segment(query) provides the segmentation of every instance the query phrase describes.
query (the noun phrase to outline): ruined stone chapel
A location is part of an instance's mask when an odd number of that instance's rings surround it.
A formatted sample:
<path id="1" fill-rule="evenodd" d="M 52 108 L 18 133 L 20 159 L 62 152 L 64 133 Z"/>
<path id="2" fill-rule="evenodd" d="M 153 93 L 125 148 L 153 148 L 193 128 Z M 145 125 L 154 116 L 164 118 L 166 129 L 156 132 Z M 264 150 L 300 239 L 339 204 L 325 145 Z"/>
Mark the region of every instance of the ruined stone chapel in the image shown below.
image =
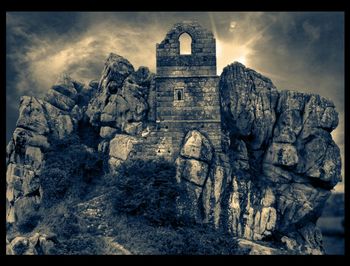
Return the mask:
<path id="1" fill-rule="evenodd" d="M 219 78 L 216 71 L 216 46 L 215 39 L 212 33 L 205 29 L 195 22 L 182 22 L 174 25 L 166 35 L 165 39 L 161 43 L 156 45 L 156 73 L 153 104 L 153 110 L 157 127 L 155 134 L 158 139 L 163 139 L 163 143 L 157 148 L 157 156 L 176 158 L 184 138 L 187 132 L 194 129 L 199 131 L 208 138 L 217 152 L 221 152 L 221 127 L 220 104 L 218 85 Z M 182 54 L 180 50 L 181 43 L 180 42 L 181 37 L 188 34 L 191 40 L 190 54 Z"/>

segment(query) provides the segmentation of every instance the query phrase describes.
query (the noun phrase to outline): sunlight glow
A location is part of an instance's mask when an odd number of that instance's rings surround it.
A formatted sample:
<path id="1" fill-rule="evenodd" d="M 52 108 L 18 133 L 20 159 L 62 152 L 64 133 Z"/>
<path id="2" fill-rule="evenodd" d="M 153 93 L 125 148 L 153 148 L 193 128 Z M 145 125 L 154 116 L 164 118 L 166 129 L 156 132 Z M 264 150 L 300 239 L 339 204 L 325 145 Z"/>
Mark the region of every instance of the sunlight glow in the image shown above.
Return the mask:
<path id="1" fill-rule="evenodd" d="M 234 42 L 226 41 L 225 42 L 217 39 L 216 45 L 217 51 L 216 50 L 217 58 L 217 64 L 218 74 L 220 75 L 223 69 L 223 68 L 232 63 L 235 61 L 239 62 L 245 65 L 250 63 L 249 58 L 252 53 L 251 49 L 246 45 L 244 44 L 238 44 Z"/>
<path id="2" fill-rule="evenodd" d="M 191 54 L 191 48 L 192 40 L 191 36 L 187 33 L 183 33 L 179 38 L 180 46 L 180 54 Z"/>

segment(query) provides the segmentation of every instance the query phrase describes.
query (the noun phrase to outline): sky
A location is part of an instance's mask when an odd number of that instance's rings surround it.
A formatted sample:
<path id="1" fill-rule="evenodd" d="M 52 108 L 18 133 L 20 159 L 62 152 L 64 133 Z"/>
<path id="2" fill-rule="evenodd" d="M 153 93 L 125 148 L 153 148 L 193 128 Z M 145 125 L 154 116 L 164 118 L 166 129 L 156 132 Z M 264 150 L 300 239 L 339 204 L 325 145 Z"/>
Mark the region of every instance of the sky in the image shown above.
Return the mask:
<path id="1" fill-rule="evenodd" d="M 155 51 L 156 43 L 160 43 L 173 24 L 186 20 L 194 20 L 213 32 L 216 39 L 217 53 L 217 75 L 221 74 L 223 68 L 234 61 L 238 61 L 270 78 L 279 90 L 286 89 L 319 94 L 332 100 L 339 114 L 339 126 L 331 135 L 340 148 L 344 164 L 344 13 L 340 12 L 7 12 L 6 17 L 6 141 L 10 141 L 18 115 L 19 98 L 24 95 L 42 97 L 53 84 L 61 73 L 69 73 L 73 78 L 86 83 L 94 79 L 99 79 L 105 60 L 111 51 L 128 59 L 135 67 L 146 66 L 155 73 Z M 336 190 L 343 190 L 343 182 L 336 186 Z M 344 179 L 344 166 L 342 171 Z"/>

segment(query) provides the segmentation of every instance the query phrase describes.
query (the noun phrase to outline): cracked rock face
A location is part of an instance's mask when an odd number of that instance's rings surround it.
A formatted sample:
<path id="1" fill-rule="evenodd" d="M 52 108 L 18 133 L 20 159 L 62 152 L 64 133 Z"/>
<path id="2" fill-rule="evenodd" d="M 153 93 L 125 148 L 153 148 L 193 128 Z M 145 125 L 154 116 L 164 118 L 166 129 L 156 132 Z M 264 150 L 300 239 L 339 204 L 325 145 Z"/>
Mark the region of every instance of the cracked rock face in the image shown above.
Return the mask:
<path id="1" fill-rule="evenodd" d="M 34 233 L 33 235 L 26 237 L 16 237 L 10 241 L 7 241 L 6 246 L 6 254 L 9 255 L 51 255 L 52 251 L 55 246 L 56 239 L 54 235 L 48 235 L 44 234 Z"/>
<path id="2" fill-rule="evenodd" d="M 220 88 L 224 131 L 229 136 L 230 144 L 223 155 L 213 152 L 209 140 L 198 131 L 191 131 L 187 134 L 179 156 L 176 161 L 177 169 L 177 179 L 185 188 L 186 193 L 179 201 L 178 208 L 181 213 L 186 213 L 198 222 L 209 223 L 228 232 L 237 237 L 255 241 L 259 241 L 273 238 L 285 248 L 297 253 L 308 254 L 323 254 L 321 233 L 315 224 L 322 211 L 324 205 L 330 194 L 330 190 L 340 179 L 340 153 L 330 134 L 339 121 L 333 103 L 321 96 L 288 91 L 278 91 L 269 79 L 237 63 L 225 68 L 220 80 Z"/>
<path id="3" fill-rule="evenodd" d="M 323 254 L 321 233 L 315 225 L 332 188 L 341 180 L 341 167 L 340 152 L 331 135 L 338 123 L 338 116 L 333 102 L 318 95 L 289 91 L 278 91 L 270 79 L 238 63 L 234 63 L 225 68 L 218 83 L 221 103 L 222 133 L 226 141 L 221 152 L 216 152 L 204 129 L 192 130 L 183 135 L 183 143 L 174 162 L 177 169 L 176 180 L 184 189 L 184 194 L 176 200 L 178 214 L 187 216 L 197 223 L 205 223 L 241 239 L 242 247 L 251 247 L 251 254 L 277 254 L 290 251 L 300 254 Z M 64 140 L 77 133 L 83 122 L 94 128 L 98 134 L 93 152 L 105 153 L 108 171 L 116 172 L 119 166 L 137 154 L 140 158 L 154 143 L 154 113 L 154 75 L 144 66 L 135 71 L 129 60 L 111 53 L 106 62 L 99 81 L 92 81 L 87 86 L 76 81 L 66 75 L 62 75 L 43 100 L 34 97 L 22 96 L 20 104 L 17 125 L 6 151 L 7 174 L 6 211 L 7 223 L 16 226 L 41 217 L 35 217 L 43 194 L 39 176 L 45 164 L 45 155 L 57 141 Z M 12 254 L 36 253 L 27 237 L 19 236 L 9 241 L 8 252 Z M 270 244 L 262 248 L 261 241 Z M 145 142 L 147 136 L 150 140 Z"/>
<path id="4" fill-rule="evenodd" d="M 39 176 L 45 163 L 45 153 L 51 149 L 53 143 L 67 138 L 77 131 L 78 124 L 82 117 L 76 115 L 84 109 L 81 103 L 87 100 L 86 91 L 90 91 L 90 96 L 93 95 L 93 88 L 88 89 L 65 74 L 60 76 L 57 82 L 48 92 L 43 101 L 34 97 L 23 96 L 20 101 L 19 116 L 13 136 L 7 147 L 6 156 L 7 167 L 6 178 L 7 189 L 6 196 L 6 201 L 7 223 L 17 225 L 15 226 L 31 224 L 38 219 L 37 212 L 42 200 L 42 193 Z"/>
<path id="5" fill-rule="evenodd" d="M 220 79 L 220 90 L 222 102 L 223 124 L 231 143 L 229 150 L 233 175 L 231 188 L 228 186 L 228 221 L 223 215 L 224 224 L 229 225 L 229 230 L 248 239 L 259 240 L 271 235 L 284 240 L 289 239 L 286 247 L 309 254 L 315 254 L 323 252 L 319 230 L 315 227 L 315 222 L 321 214 L 322 209 L 330 194 L 330 190 L 341 180 L 341 162 L 339 149 L 332 139 L 330 132 L 338 125 L 338 116 L 333 103 L 329 100 L 318 95 L 287 91 L 278 91 L 269 79 L 245 67 L 237 62 L 225 68 Z"/>
<path id="6" fill-rule="evenodd" d="M 137 135 L 143 130 L 142 123 L 146 118 L 149 107 L 147 100 L 150 86 L 153 75 L 146 67 L 140 67 L 136 72 L 130 62 L 122 57 L 111 53 L 106 62 L 99 85 L 98 93 L 89 104 L 86 114 L 90 119 L 91 124 L 98 127 L 108 127 L 116 129 L 116 131 L 133 135 Z M 100 132 L 101 137 L 106 138 L 112 137 L 113 134 L 105 134 L 105 130 Z"/>

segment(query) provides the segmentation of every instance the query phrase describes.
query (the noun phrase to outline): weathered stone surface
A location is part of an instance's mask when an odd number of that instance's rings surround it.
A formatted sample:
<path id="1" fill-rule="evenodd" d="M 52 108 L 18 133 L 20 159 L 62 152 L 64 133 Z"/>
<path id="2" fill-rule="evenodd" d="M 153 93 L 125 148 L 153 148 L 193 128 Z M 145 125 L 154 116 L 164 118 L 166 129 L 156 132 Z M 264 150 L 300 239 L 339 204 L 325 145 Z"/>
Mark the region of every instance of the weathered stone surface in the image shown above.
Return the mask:
<path id="1" fill-rule="evenodd" d="M 118 159 L 125 160 L 127 159 L 129 155 L 133 148 L 133 145 L 138 142 L 137 138 L 130 136 L 126 135 L 116 134 L 114 138 L 110 141 L 109 148 L 109 155 Z"/>
<path id="2" fill-rule="evenodd" d="M 200 212 L 201 204 L 200 197 L 202 192 L 202 188 L 189 182 L 182 182 L 182 184 L 184 191 L 182 197 L 178 198 L 177 201 L 177 213 L 183 217 L 187 217 L 192 220 L 198 223 L 202 223 L 202 216 Z"/>
<path id="3" fill-rule="evenodd" d="M 7 201 L 6 210 L 6 222 L 7 224 L 11 224 L 15 223 L 16 219 L 15 218 L 15 214 L 13 205 L 9 205 Z"/>
<path id="4" fill-rule="evenodd" d="M 124 161 L 124 160 L 118 158 L 112 157 L 110 157 L 109 161 L 108 159 L 108 164 L 110 172 L 112 173 L 116 173 Z"/>
<path id="5" fill-rule="evenodd" d="M 117 129 L 111 127 L 105 126 L 107 127 L 101 127 L 100 130 L 100 136 L 103 138 L 112 138 L 115 134 L 116 132 L 117 134 Z"/>
<path id="6" fill-rule="evenodd" d="M 222 212 L 221 203 L 224 197 L 223 193 L 226 186 L 229 173 L 227 173 L 227 169 L 221 165 L 219 161 L 216 161 L 212 166 L 212 167 L 203 189 L 202 199 L 203 203 L 204 217 L 203 219 L 205 223 L 213 224 L 215 228 L 219 228 L 220 217 Z"/>
<path id="7" fill-rule="evenodd" d="M 36 147 L 28 146 L 26 148 L 25 155 L 25 159 L 24 163 L 31 166 L 36 170 L 40 168 L 43 160 L 43 155 L 40 149 L 41 148 Z"/>
<path id="8" fill-rule="evenodd" d="M 17 127 L 19 128 L 16 128 L 13 134 L 13 142 L 14 146 L 17 146 L 17 149 L 20 146 L 30 145 L 31 146 L 39 147 L 44 149 L 48 149 L 50 146 L 47 137 L 38 134 L 32 131 Z"/>
<path id="9" fill-rule="evenodd" d="M 49 236 L 45 234 L 44 234 L 40 236 L 39 237 L 39 245 L 41 249 L 42 254 L 46 255 L 50 255 L 53 254 L 53 250 L 55 247 L 55 243 L 53 239 L 56 236 Z"/>
<path id="10" fill-rule="evenodd" d="M 19 117 L 17 121 L 16 126 L 21 128 L 28 129 L 42 135 L 48 133 L 49 129 L 47 121 L 44 110 L 42 104 L 39 100 L 34 97 L 22 96 L 20 102 Z"/>
<path id="11" fill-rule="evenodd" d="M 302 127 L 302 119 L 300 115 L 300 111 L 298 110 L 293 110 L 289 111 L 286 111 L 280 114 L 274 132 L 274 142 L 290 143 L 294 143 Z"/>
<path id="12" fill-rule="evenodd" d="M 97 147 L 98 152 L 102 153 L 103 154 L 108 154 L 109 152 L 109 140 L 105 139 L 107 140 L 101 141 L 98 145 L 98 149 Z"/>
<path id="13" fill-rule="evenodd" d="M 332 139 L 330 132 L 337 126 L 338 118 L 332 102 L 320 96 L 289 91 L 278 92 L 269 80 L 237 63 L 228 67 L 224 70 L 220 80 L 220 88 L 223 116 L 223 124 L 228 132 L 230 145 L 229 149 L 233 172 L 239 174 L 237 178 L 232 178 L 233 189 L 229 194 L 227 206 L 227 230 L 238 236 L 242 235 L 246 238 L 258 240 L 270 235 L 283 234 L 291 240 L 282 239 L 288 249 L 300 254 L 317 254 L 322 253 L 322 242 L 313 239 L 317 238 L 317 229 L 314 223 L 320 215 L 325 201 L 330 196 L 330 190 L 341 178 L 340 172 L 341 164 L 339 149 Z M 310 241 L 296 236 L 297 228 L 305 228 L 306 237 L 310 235 Z M 267 101 L 263 100 L 267 95 Z"/>
<path id="14" fill-rule="evenodd" d="M 74 107 L 75 103 L 75 101 L 61 93 L 56 91 L 57 90 L 50 89 L 44 99 L 46 101 L 50 103 L 56 107 L 64 111 L 69 111 Z"/>
<path id="15" fill-rule="evenodd" d="M 202 221 L 203 219 L 207 222 L 218 223 L 219 219 L 220 211 L 218 208 L 212 207 L 218 205 L 221 189 L 221 184 L 223 176 L 222 169 L 217 168 L 211 170 L 210 167 L 213 155 L 213 148 L 208 139 L 195 129 L 187 133 L 184 140 L 184 143 L 180 151 L 180 155 L 175 161 L 177 173 L 176 178 L 178 183 L 185 187 L 185 193 L 180 198 L 178 202 L 178 209 L 181 214 L 190 217 L 196 221 Z M 187 209 L 186 206 L 192 206 Z M 204 210 L 204 218 L 202 213 Z"/>
<path id="16" fill-rule="evenodd" d="M 200 186 L 203 186 L 206 180 L 208 172 L 208 164 L 204 162 L 197 161 L 197 160 L 190 159 L 188 160 L 183 160 L 185 161 L 185 165 L 182 174 L 182 178 L 183 178 Z"/>
<path id="17" fill-rule="evenodd" d="M 9 255 L 51 255 L 52 251 L 55 246 L 52 235 L 51 237 L 45 234 L 34 233 L 33 235 L 24 237 L 20 236 L 15 237 L 11 242 L 7 243 L 6 248 L 6 254 Z"/>
<path id="18" fill-rule="evenodd" d="M 7 168 L 6 178 L 7 188 L 7 200 L 10 202 L 14 202 L 19 196 L 23 195 L 25 196 L 39 189 L 40 184 L 39 180 L 34 171 L 31 167 L 10 163 Z"/>
<path id="19" fill-rule="evenodd" d="M 26 252 L 29 246 L 29 240 L 25 237 L 17 237 L 13 239 L 9 245 L 9 247 L 7 250 L 7 255 L 24 255 Z"/>
<path id="20" fill-rule="evenodd" d="M 332 187 L 341 180 L 341 167 L 340 150 L 332 139 L 330 133 L 322 129 L 314 129 L 308 133 L 309 135 L 307 139 L 301 139 L 299 145 L 299 149 L 301 150 L 302 158 L 301 162 L 298 165 L 296 172 L 303 174 L 310 177 L 318 179 Z"/>
<path id="21" fill-rule="evenodd" d="M 114 122 L 116 127 L 119 128 L 124 129 L 126 123 L 130 121 L 139 122 L 146 118 L 146 112 L 148 109 L 148 105 L 146 100 L 143 96 L 141 91 L 141 87 L 136 84 L 131 84 L 130 82 L 126 82 L 120 90 L 119 94 L 110 96 L 107 104 L 104 108 L 101 115 L 101 122 L 108 123 Z"/>
<path id="22" fill-rule="evenodd" d="M 289 250 L 295 250 L 298 246 L 297 242 L 296 241 L 296 240 L 289 238 L 285 236 L 284 235 L 281 239 L 281 242 L 287 246 L 285 247 Z"/>
<path id="23" fill-rule="evenodd" d="M 77 123 L 81 118 L 82 120 L 82 114 L 79 114 L 78 108 L 80 107 L 76 106 L 75 106 L 69 115 L 64 112 L 60 109 L 48 102 L 44 102 L 44 105 L 46 110 L 49 115 L 49 121 L 50 127 L 52 131 L 51 138 L 61 140 L 67 137 L 71 134 L 72 134 L 75 129 L 74 123 L 71 117 L 75 118 L 75 122 Z"/>
<path id="24" fill-rule="evenodd" d="M 195 130 L 191 131 L 186 135 L 183 147 L 181 150 L 181 156 L 188 158 L 192 158 L 197 160 L 201 160 L 206 162 L 210 162 L 212 158 L 212 148 L 210 143 L 206 137 L 202 135 L 199 131 Z"/>
<path id="25" fill-rule="evenodd" d="M 111 53 L 106 62 L 99 85 L 98 91 L 89 103 L 86 114 L 89 118 L 92 125 L 99 127 L 111 127 L 116 128 L 120 132 L 132 135 L 139 135 L 143 128 L 143 124 L 147 119 L 149 107 L 147 100 L 150 86 L 155 76 L 147 68 L 141 67 L 135 72 L 133 67 L 127 60 L 120 56 Z"/>
<path id="26" fill-rule="evenodd" d="M 40 179 L 38 175 L 34 175 L 34 173 L 31 175 L 26 175 L 23 181 L 22 187 L 23 195 L 26 196 L 27 196 L 38 191 L 40 188 Z"/>
<path id="27" fill-rule="evenodd" d="M 325 252 L 322 246 L 322 235 L 320 229 L 317 228 L 313 223 L 309 222 L 307 225 L 297 231 L 301 232 L 300 233 L 303 239 L 305 239 L 305 243 L 304 240 L 301 245 L 302 252 L 306 254 L 317 255 L 321 255 Z"/>
<path id="28" fill-rule="evenodd" d="M 285 255 L 287 254 L 284 250 L 270 247 L 269 246 L 265 246 L 261 244 L 251 241 L 249 241 L 245 239 L 238 239 L 238 245 L 241 249 L 246 250 L 248 250 L 249 255 Z"/>
<path id="29" fill-rule="evenodd" d="M 313 187 L 314 186 L 307 184 L 303 184 L 293 183 L 289 185 L 284 185 L 277 187 L 278 198 L 277 202 L 277 206 L 281 216 L 280 218 L 281 220 L 279 225 L 281 231 L 290 230 L 289 225 L 302 224 L 308 221 L 308 218 L 314 217 L 318 217 L 321 215 L 321 211 L 324 205 L 330 194 L 329 190 L 322 189 Z"/>
<path id="30" fill-rule="evenodd" d="M 81 120 L 83 119 L 84 115 L 84 109 L 86 108 L 82 108 L 77 105 L 75 105 L 72 110 L 70 114 L 70 118 L 71 116 L 72 120 L 75 120 L 75 124 L 76 124 Z"/>
<path id="31" fill-rule="evenodd" d="M 267 207 L 268 207 L 272 206 L 275 202 L 275 196 L 273 192 L 272 188 L 270 188 L 268 187 L 265 191 L 263 198 L 262 197 L 261 202 L 262 206 Z"/>
<path id="32" fill-rule="evenodd" d="M 277 143 L 273 143 L 269 148 L 266 153 L 266 156 L 264 162 L 267 163 L 284 166 L 289 166 L 287 167 L 293 166 L 297 164 L 299 159 L 298 156 L 296 148 L 292 145 L 288 144 Z"/>
<path id="33" fill-rule="evenodd" d="M 268 163 L 263 163 L 262 168 L 262 172 L 265 178 L 273 182 L 282 183 L 288 183 L 295 178 L 292 172 L 285 170 L 278 166 L 273 165 Z"/>
<path id="34" fill-rule="evenodd" d="M 228 145 L 230 149 L 232 158 L 232 167 L 236 169 L 248 170 L 250 168 L 249 163 L 249 159 L 247 147 L 244 141 L 239 139 L 235 139 L 234 138 L 233 143 L 229 143 L 232 145 Z"/>
<path id="35" fill-rule="evenodd" d="M 239 63 L 235 63 L 226 67 L 221 75 L 219 84 L 223 117 L 223 122 L 235 135 L 245 137 L 250 136 L 251 140 L 247 144 L 253 149 L 259 149 L 261 145 L 265 144 L 271 135 L 276 118 L 275 109 L 278 97 L 278 93 L 271 80 L 248 68 Z"/>
<path id="36" fill-rule="evenodd" d="M 118 55 L 111 53 L 106 60 L 104 69 L 103 69 L 99 85 L 100 88 L 106 88 L 110 93 L 114 93 L 120 88 L 123 83 L 124 79 L 134 71 L 133 67 L 128 60 Z"/>
<path id="37" fill-rule="evenodd" d="M 57 131 L 59 140 L 60 139 L 63 139 L 70 135 L 74 130 L 74 126 L 71 117 L 68 115 L 61 115 L 57 117 L 55 121 L 55 127 Z"/>
<path id="38" fill-rule="evenodd" d="M 315 128 L 322 128 L 330 131 L 336 128 L 339 121 L 337 112 L 335 111 L 333 102 L 325 98 L 318 95 L 310 95 L 310 99 L 306 102 L 305 106 L 303 124 L 304 122 L 304 127 Z"/>
<path id="39" fill-rule="evenodd" d="M 100 124 L 101 113 L 103 109 L 105 106 L 110 94 L 107 90 L 101 90 L 96 93 L 95 97 L 93 97 L 87 108 L 86 113 L 86 114 L 89 118 L 90 122 L 93 126 L 99 126 Z"/>
<path id="40" fill-rule="evenodd" d="M 133 135 L 140 135 L 143 129 L 143 123 L 141 122 L 130 122 L 132 123 L 127 123 L 125 124 L 123 129 L 126 134 Z"/>
<path id="41" fill-rule="evenodd" d="M 75 87 L 77 87 L 79 86 L 75 86 L 74 82 L 76 82 L 67 74 L 63 74 L 58 77 L 58 78 L 55 85 L 52 88 L 52 90 L 56 91 L 68 97 L 74 101 L 76 101 L 75 100 L 77 96 L 77 91 Z"/>

